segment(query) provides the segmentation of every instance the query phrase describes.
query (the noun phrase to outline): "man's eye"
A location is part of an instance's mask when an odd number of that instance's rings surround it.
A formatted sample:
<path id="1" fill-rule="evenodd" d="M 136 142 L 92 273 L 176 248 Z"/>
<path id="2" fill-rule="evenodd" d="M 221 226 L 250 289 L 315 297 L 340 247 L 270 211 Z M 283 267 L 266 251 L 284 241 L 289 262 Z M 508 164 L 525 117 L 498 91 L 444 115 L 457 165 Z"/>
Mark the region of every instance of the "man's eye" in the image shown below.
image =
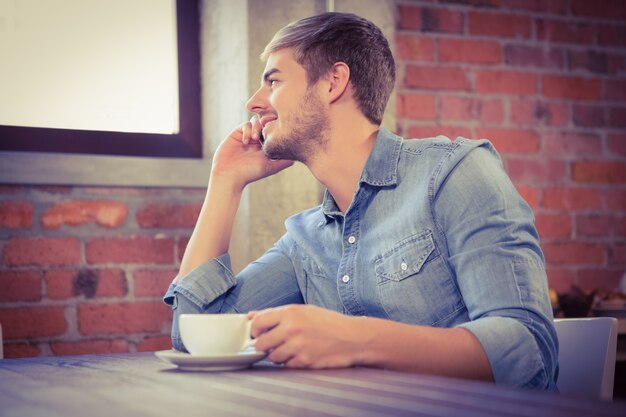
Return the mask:
<path id="1" fill-rule="evenodd" d="M 270 87 L 274 87 L 278 81 L 279 80 L 270 79 L 272 80 L 268 80 L 269 85 Z"/>

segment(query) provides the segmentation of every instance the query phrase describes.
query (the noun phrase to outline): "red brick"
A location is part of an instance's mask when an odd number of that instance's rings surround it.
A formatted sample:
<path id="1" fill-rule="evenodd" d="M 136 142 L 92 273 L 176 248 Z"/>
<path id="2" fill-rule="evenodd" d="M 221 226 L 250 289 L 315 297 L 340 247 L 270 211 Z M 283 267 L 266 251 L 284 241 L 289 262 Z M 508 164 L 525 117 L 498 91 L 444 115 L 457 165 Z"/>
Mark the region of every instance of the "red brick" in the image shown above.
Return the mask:
<path id="1" fill-rule="evenodd" d="M 609 126 L 617 128 L 626 128 L 626 107 L 613 107 L 609 109 Z"/>
<path id="2" fill-rule="evenodd" d="M 626 79 L 622 79 L 620 80 L 605 80 L 605 98 L 612 100 L 619 100 L 626 101 Z"/>
<path id="3" fill-rule="evenodd" d="M 397 98 L 397 116 L 400 118 L 406 118 L 422 120 L 434 120 L 436 117 L 437 108 L 436 107 L 436 98 L 434 95 L 414 94 L 399 94 Z"/>
<path id="4" fill-rule="evenodd" d="M 556 49 L 553 47 L 548 48 L 544 47 L 533 47 L 522 45 L 506 45 L 504 51 L 505 63 L 511 66 L 522 67 L 532 67 L 556 69 L 560 69 L 564 67 L 564 53 L 562 49 Z"/>
<path id="5" fill-rule="evenodd" d="M 177 249 L 177 259 L 179 262 L 182 261 L 183 256 L 190 238 L 188 237 L 179 237 L 178 240 L 176 247 Z"/>
<path id="6" fill-rule="evenodd" d="M 580 215 L 576 217 L 576 236 L 581 237 L 594 237 L 609 236 L 613 221 L 611 216 L 595 214 L 589 215 Z"/>
<path id="7" fill-rule="evenodd" d="M 502 101 L 498 99 L 491 100 L 483 100 L 481 105 L 480 112 L 480 121 L 485 124 L 498 124 L 502 123 L 504 117 L 504 113 Z"/>
<path id="8" fill-rule="evenodd" d="M 25 301 L 39 301 L 41 298 L 41 276 L 40 272 L 30 271 L 0 271 L 0 302 Z"/>
<path id="9" fill-rule="evenodd" d="M 78 307 L 78 326 L 80 333 L 85 335 L 102 334 L 114 334 L 118 333 L 127 334 L 132 333 L 155 332 L 161 331 L 170 325 L 170 311 L 166 305 L 159 301 L 157 302 L 117 303 L 113 304 L 80 304 Z"/>
<path id="10" fill-rule="evenodd" d="M 535 209 L 538 207 L 541 196 L 541 190 L 535 187 L 529 186 L 517 185 L 516 188 L 519 193 L 530 206 L 531 208 Z"/>
<path id="11" fill-rule="evenodd" d="M 464 23 L 464 15 L 460 12 L 443 9 L 423 8 L 421 18 L 421 31 L 426 32 L 461 33 L 463 33 Z"/>
<path id="12" fill-rule="evenodd" d="M 609 265 L 617 265 L 622 266 L 626 265 L 626 243 L 618 243 L 614 245 L 609 248 Z"/>
<path id="13" fill-rule="evenodd" d="M 87 243 L 86 248 L 86 254 L 87 262 L 92 264 L 103 263 L 157 263 L 162 264 L 172 263 L 174 259 L 173 250 L 174 242 L 172 238 L 145 236 L 132 236 L 126 237 L 95 238 Z"/>
<path id="14" fill-rule="evenodd" d="M 490 41 L 463 40 L 457 39 L 439 39 L 439 62 L 454 62 L 478 64 L 498 64 L 502 62 L 502 48 L 499 43 Z"/>
<path id="15" fill-rule="evenodd" d="M 620 54 L 607 54 L 608 66 L 608 74 L 617 74 L 626 71 L 626 55 Z"/>
<path id="16" fill-rule="evenodd" d="M 563 268 L 553 268 L 547 268 L 546 272 L 548 277 L 549 287 L 555 289 L 559 293 L 567 292 L 575 282 L 576 274 L 574 270 Z"/>
<path id="17" fill-rule="evenodd" d="M 398 27 L 400 29 L 408 29 L 417 30 L 421 29 L 421 23 L 422 13 L 420 8 L 412 6 L 402 4 L 398 6 L 398 14 L 399 18 Z"/>
<path id="18" fill-rule="evenodd" d="M 60 202 L 50 207 L 44 214 L 41 220 L 44 227 L 48 229 L 56 229 L 63 225 L 76 226 L 94 222 L 102 226 L 109 228 L 115 228 L 120 226 L 125 220 L 127 213 L 127 208 L 125 204 L 121 202 L 107 201 L 95 201 L 75 200 Z"/>
<path id="19" fill-rule="evenodd" d="M 173 280 L 177 275 L 179 271 L 172 269 L 166 270 L 139 270 L 134 272 L 134 292 L 135 296 L 162 296 L 166 291 Z"/>
<path id="20" fill-rule="evenodd" d="M 26 187 L 11 185 L 0 185 L 0 194 L 14 194 L 23 193 L 26 189 Z"/>
<path id="21" fill-rule="evenodd" d="M 5 265 L 14 266 L 18 266 L 33 265 L 37 266 L 66 265 L 77 264 L 80 260 L 80 242 L 75 238 L 42 238 L 14 237 L 9 240 L 5 246 L 3 257 Z"/>
<path id="22" fill-rule="evenodd" d="M 493 93 L 513 95 L 534 95 L 536 92 L 537 76 L 533 74 L 527 73 L 503 71 L 495 71 L 490 70 L 486 71 L 478 71 L 476 75 L 476 92 L 481 93 Z"/>
<path id="23" fill-rule="evenodd" d="M 587 70 L 594 73 L 604 74 L 609 73 L 609 64 L 608 57 L 606 53 L 593 50 L 582 51 L 568 50 L 568 62 L 570 70 L 574 71 L 578 69 Z"/>
<path id="24" fill-rule="evenodd" d="M 569 238 L 572 233 L 572 221 L 570 215 L 560 214 L 537 214 L 535 222 L 540 238 Z"/>
<path id="25" fill-rule="evenodd" d="M 591 291 L 599 289 L 601 290 L 612 291 L 617 287 L 620 281 L 623 270 L 619 269 L 617 270 L 613 270 L 605 268 L 596 268 L 590 269 L 586 268 L 580 270 L 578 273 L 578 279 L 577 279 L 579 287 L 586 291 Z"/>
<path id="26" fill-rule="evenodd" d="M 483 7 L 499 7 L 501 3 L 501 0 L 441 0 L 442 3 L 453 3 L 467 5 Z"/>
<path id="27" fill-rule="evenodd" d="M 598 189 L 592 188 L 578 188 L 556 187 L 548 187 L 543 189 L 543 195 L 542 206 L 546 208 L 572 210 L 588 210 L 601 208 L 602 204 L 602 198 L 601 193 Z"/>
<path id="28" fill-rule="evenodd" d="M 18 358 L 35 357 L 41 355 L 41 351 L 37 345 L 30 343 L 4 343 L 4 358 L 7 359 Z"/>
<path id="29" fill-rule="evenodd" d="M 124 297 L 128 292 L 128 286 L 124 272 L 124 271 L 116 269 L 110 270 L 98 270 L 98 283 L 96 293 L 96 297 Z"/>
<path id="30" fill-rule="evenodd" d="M 581 182 L 614 183 L 622 183 L 626 182 L 626 163 L 607 161 L 573 161 L 571 168 L 571 176 L 574 181 Z"/>
<path id="31" fill-rule="evenodd" d="M 581 100 L 597 100 L 600 98 L 601 86 L 600 80 L 596 79 L 555 75 L 543 75 L 543 87 L 542 92 L 547 97 L 561 98 Z"/>
<path id="32" fill-rule="evenodd" d="M 469 90 L 469 82 L 466 71 L 458 68 L 425 67 L 421 66 L 410 65 L 406 67 L 406 73 L 404 83 L 405 87 L 420 88 L 440 90 Z"/>
<path id="33" fill-rule="evenodd" d="M 533 101 L 527 100 L 511 100 L 510 105 L 510 118 L 512 123 L 519 125 L 531 125 L 535 123 L 537 114 L 536 105 Z"/>
<path id="34" fill-rule="evenodd" d="M 451 126 L 447 125 L 443 126 L 430 126 L 414 125 L 416 126 L 409 126 L 407 138 L 413 138 L 420 139 L 434 137 L 439 135 L 443 135 L 449 138 L 454 139 L 459 136 L 466 137 L 472 137 L 471 132 L 468 128 L 459 126 Z"/>
<path id="35" fill-rule="evenodd" d="M 547 243 L 543 245 L 544 252 L 548 263 L 552 265 L 573 265 L 596 264 L 603 264 L 605 257 L 605 250 L 603 246 L 599 244 L 586 243 L 580 242 L 563 242 L 561 243 Z"/>
<path id="36" fill-rule="evenodd" d="M 124 297 L 128 292 L 128 286 L 124 272 L 118 269 L 105 269 L 101 270 L 84 268 L 77 271 L 51 271 L 47 273 L 45 278 L 47 283 L 49 298 L 60 299 L 82 296 L 86 298 L 103 297 Z"/>
<path id="37" fill-rule="evenodd" d="M 125 196 L 148 197 L 157 197 L 161 196 L 166 197 L 174 192 L 177 193 L 181 190 L 174 188 L 167 188 L 157 187 L 153 188 L 143 187 L 145 188 L 137 187 L 130 188 L 128 187 L 83 187 L 80 189 L 89 194 L 111 196 Z"/>
<path id="38" fill-rule="evenodd" d="M 591 44 L 593 41 L 593 27 L 587 23 L 576 23 L 569 21 L 551 20 L 539 19 L 536 21 L 537 29 L 537 35 L 538 39 L 545 41 L 584 44 Z"/>
<path id="39" fill-rule="evenodd" d="M 554 103 L 542 103 L 537 106 L 537 117 L 544 122 L 547 126 L 560 127 L 568 125 L 570 118 L 570 108 L 568 104 Z"/>
<path id="40" fill-rule="evenodd" d="M 62 356 L 67 355 L 97 354 L 120 353 L 124 353 L 129 351 L 128 346 L 128 342 L 124 340 L 119 339 L 117 340 L 91 340 L 83 341 L 61 342 L 53 342 L 50 344 L 52 352 L 56 355 Z"/>
<path id="41" fill-rule="evenodd" d="M 599 136 L 592 134 L 578 134 L 569 132 L 558 134 L 548 134 L 543 136 L 544 151 L 548 155 L 557 156 L 598 156 L 602 154 L 602 142 Z"/>
<path id="42" fill-rule="evenodd" d="M 469 32 L 473 35 L 481 35 L 516 38 L 529 38 L 531 35 L 531 19 L 526 16 L 518 15 L 500 14 L 480 12 L 469 12 Z"/>
<path id="43" fill-rule="evenodd" d="M 172 347 L 171 338 L 168 336 L 158 336 L 154 337 L 149 337 L 145 339 L 137 344 L 137 352 L 149 352 L 163 350 L 171 349 Z"/>
<path id="44" fill-rule="evenodd" d="M 396 55 L 397 59 L 416 61 L 434 61 L 434 44 L 433 40 L 419 35 L 405 34 L 398 34 L 396 37 Z"/>
<path id="45" fill-rule="evenodd" d="M 506 7 L 513 9 L 518 9 L 537 12 L 546 12 L 560 14 L 566 14 L 568 10 L 568 5 L 567 0 L 503 0 Z"/>
<path id="46" fill-rule="evenodd" d="M 576 126 L 585 127 L 603 127 L 607 125 L 608 116 L 606 107 L 593 105 L 577 104 L 573 106 L 573 121 Z"/>
<path id="47" fill-rule="evenodd" d="M 74 278 L 76 275 L 76 271 L 45 271 L 44 278 L 46 285 L 47 298 L 58 300 L 70 298 L 74 296 L 73 284 Z"/>
<path id="48" fill-rule="evenodd" d="M 26 202 L 0 202 L 0 227 L 13 229 L 24 228 L 29 228 L 32 226 L 33 218 L 33 208 L 31 204 Z"/>
<path id="49" fill-rule="evenodd" d="M 507 171 L 513 180 L 519 181 L 546 182 L 551 182 L 563 180 L 566 176 L 566 165 L 563 161 L 546 159 L 527 159 L 507 158 L 506 164 Z"/>
<path id="50" fill-rule="evenodd" d="M 599 25 L 598 30 L 598 44 L 605 46 L 626 46 L 626 26 L 622 25 Z"/>
<path id="51" fill-rule="evenodd" d="M 480 110 L 481 101 L 471 98 L 452 96 L 441 96 L 440 118 L 443 120 L 469 120 L 476 119 Z"/>
<path id="52" fill-rule="evenodd" d="M 201 204 L 167 204 L 159 203 L 157 204 L 150 204 L 143 207 L 137 212 L 137 221 L 142 228 L 193 228 L 199 215 L 201 208 Z"/>
<path id="53" fill-rule="evenodd" d="M 35 186 L 31 188 L 36 191 L 45 193 L 50 194 L 67 194 L 71 193 L 74 187 L 68 186 Z"/>
<path id="54" fill-rule="evenodd" d="M 626 134 L 609 134 L 608 137 L 607 146 L 610 152 L 614 153 L 619 155 L 626 156 Z"/>
<path id="55" fill-rule="evenodd" d="M 623 0 L 604 0 L 597 2 L 586 0 L 572 0 L 571 6 L 573 14 L 579 16 L 604 18 L 609 19 L 626 19 L 626 9 Z"/>
<path id="56" fill-rule="evenodd" d="M 3 337 L 6 339 L 20 339 L 63 335 L 66 331 L 68 326 L 65 319 L 63 307 L 20 307 L 18 308 L 4 308 L 0 309 L 0 322 L 2 325 Z"/>
<path id="57" fill-rule="evenodd" d="M 617 217 L 615 220 L 615 235 L 620 236 L 626 236 L 626 216 L 621 216 L 623 217 Z"/>
<path id="58" fill-rule="evenodd" d="M 476 133 L 477 137 L 490 139 L 500 153 L 534 153 L 538 152 L 540 145 L 540 140 L 538 135 L 533 131 L 525 130 L 507 129 L 477 128 Z"/>
<path id="59" fill-rule="evenodd" d="M 626 189 L 620 189 L 615 188 L 611 189 L 607 189 L 605 192 L 605 196 L 607 207 L 608 209 L 616 211 L 626 211 Z"/>

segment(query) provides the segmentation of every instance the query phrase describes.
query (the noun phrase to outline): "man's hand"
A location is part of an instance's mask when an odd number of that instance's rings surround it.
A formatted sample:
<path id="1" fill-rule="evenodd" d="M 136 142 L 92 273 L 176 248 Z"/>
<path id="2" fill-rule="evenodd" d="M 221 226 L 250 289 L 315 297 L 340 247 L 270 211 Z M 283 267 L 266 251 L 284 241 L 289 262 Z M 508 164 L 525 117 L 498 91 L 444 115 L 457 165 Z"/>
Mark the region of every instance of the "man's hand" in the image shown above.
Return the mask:
<path id="1" fill-rule="evenodd" d="M 270 160 L 264 155 L 260 141 L 261 131 L 261 124 L 255 115 L 250 121 L 246 122 L 234 129 L 218 148 L 214 156 L 211 174 L 214 178 L 229 179 L 238 189 L 243 189 L 247 184 L 274 174 L 292 165 L 294 161 L 280 160 Z"/>
<path id="2" fill-rule="evenodd" d="M 364 341 L 364 333 L 359 331 L 359 317 L 352 317 L 311 305 L 291 305 L 255 312 L 250 312 L 249 317 L 253 319 L 252 328 L 252 336 L 257 338 L 255 348 L 259 351 L 269 352 L 269 359 L 274 362 L 284 364 L 288 367 L 303 368 L 329 368 L 348 367 L 358 364 L 360 350 Z"/>

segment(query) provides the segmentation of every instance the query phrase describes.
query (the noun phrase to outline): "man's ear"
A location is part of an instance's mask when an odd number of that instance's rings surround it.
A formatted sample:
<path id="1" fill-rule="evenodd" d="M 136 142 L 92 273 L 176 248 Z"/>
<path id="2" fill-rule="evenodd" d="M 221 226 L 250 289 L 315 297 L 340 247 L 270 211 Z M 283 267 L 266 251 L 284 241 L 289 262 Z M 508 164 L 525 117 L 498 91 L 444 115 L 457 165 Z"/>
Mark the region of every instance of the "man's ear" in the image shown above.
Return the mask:
<path id="1" fill-rule="evenodd" d="M 328 98 L 331 103 L 340 98 L 347 90 L 350 79 L 350 68 L 345 62 L 336 62 L 331 68 L 328 73 L 328 78 L 329 82 L 328 87 Z"/>

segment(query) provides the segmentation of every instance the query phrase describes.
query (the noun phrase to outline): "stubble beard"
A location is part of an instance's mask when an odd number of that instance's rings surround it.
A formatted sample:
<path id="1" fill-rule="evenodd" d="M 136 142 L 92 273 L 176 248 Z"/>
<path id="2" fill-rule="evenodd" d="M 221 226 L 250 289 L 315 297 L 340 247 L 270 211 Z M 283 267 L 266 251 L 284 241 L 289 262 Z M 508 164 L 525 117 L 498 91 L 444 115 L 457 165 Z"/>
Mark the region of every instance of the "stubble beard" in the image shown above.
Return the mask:
<path id="1" fill-rule="evenodd" d="M 328 117 L 321 101 L 313 89 L 308 89 L 303 99 L 301 108 L 290 115 L 284 116 L 285 126 L 292 126 L 290 131 L 270 138 L 263 146 L 263 152 L 270 160 L 290 160 L 305 163 L 309 162 L 319 150 L 324 150 L 328 141 L 327 134 L 329 126 Z"/>

